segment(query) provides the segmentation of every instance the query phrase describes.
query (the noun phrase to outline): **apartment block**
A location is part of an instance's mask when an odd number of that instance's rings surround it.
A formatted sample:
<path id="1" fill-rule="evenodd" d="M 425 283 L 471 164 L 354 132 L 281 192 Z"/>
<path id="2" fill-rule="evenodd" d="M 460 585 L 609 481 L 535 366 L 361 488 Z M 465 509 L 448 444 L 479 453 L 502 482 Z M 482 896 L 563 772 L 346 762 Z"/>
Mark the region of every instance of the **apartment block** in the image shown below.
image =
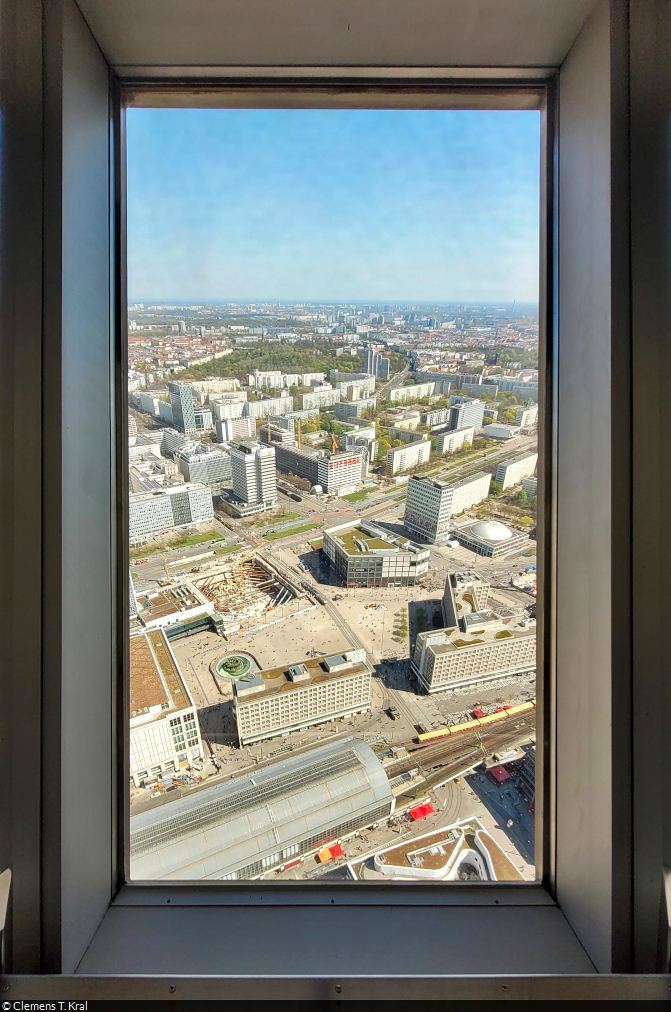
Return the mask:
<path id="1" fill-rule="evenodd" d="M 477 429 L 482 427 L 485 408 L 486 406 L 485 401 L 475 400 L 466 400 L 452 406 L 450 410 L 449 426 L 450 430 L 458 430 L 470 427 Z"/>
<path id="2" fill-rule="evenodd" d="M 215 427 L 216 437 L 219 442 L 228 442 L 235 439 L 240 439 L 253 438 L 256 433 L 256 426 L 254 418 L 233 417 L 215 421 Z"/>
<path id="3" fill-rule="evenodd" d="M 431 443 L 428 438 L 388 450 L 386 458 L 386 474 L 391 475 L 398 474 L 429 461 L 431 450 Z"/>
<path id="4" fill-rule="evenodd" d="M 393 402 L 413 402 L 425 397 L 429 397 L 434 393 L 435 387 L 435 382 L 431 381 L 402 387 L 392 387 L 389 391 L 389 399 Z"/>
<path id="5" fill-rule="evenodd" d="M 522 453 L 500 463 L 497 468 L 495 480 L 501 484 L 503 490 L 514 486 L 520 484 L 523 478 L 533 475 L 537 465 L 538 455 L 535 451 L 534 453 Z"/>
<path id="6" fill-rule="evenodd" d="M 342 391 L 337 389 L 330 388 L 320 390 L 318 389 L 308 393 L 299 394 L 300 405 L 301 409 L 305 410 L 317 408 L 323 408 L 332 406 L 340 402 L 342 395 Z"/>
<path id="7" fill-rule="evenodd" d="M 521 428 L 533 428 L 537 426 L 538 422 L 538 418 L 539 408 L 537 404 L 533 404 L 526 407 L 521 407 L 517 409 L 515 421 L 515 425 Z"/>
<path id="8" fill-rule="evenodd" d="M 466 443 L 472 444 L 475 436 L 475 430 L 472 426 L 463 429 L 451 430 L 439 434 L 437 438 L 437 449 L 439 453 L 447 454 L 454 453 Z"/>

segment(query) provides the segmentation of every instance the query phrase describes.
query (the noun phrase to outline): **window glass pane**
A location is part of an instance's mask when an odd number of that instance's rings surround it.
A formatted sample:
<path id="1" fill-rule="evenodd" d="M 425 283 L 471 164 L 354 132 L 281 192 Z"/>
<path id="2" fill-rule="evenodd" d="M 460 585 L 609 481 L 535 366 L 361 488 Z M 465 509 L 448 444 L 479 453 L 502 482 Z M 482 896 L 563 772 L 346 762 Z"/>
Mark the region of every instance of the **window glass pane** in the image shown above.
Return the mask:
<path id="1" fill-rule="evenodd" d="M 131 870 L 135 879 L 430 881 L 534 879 L 539 210 L 540 114 L 528 111 L 133 109 L 128 112 L 129 417 Z"/>

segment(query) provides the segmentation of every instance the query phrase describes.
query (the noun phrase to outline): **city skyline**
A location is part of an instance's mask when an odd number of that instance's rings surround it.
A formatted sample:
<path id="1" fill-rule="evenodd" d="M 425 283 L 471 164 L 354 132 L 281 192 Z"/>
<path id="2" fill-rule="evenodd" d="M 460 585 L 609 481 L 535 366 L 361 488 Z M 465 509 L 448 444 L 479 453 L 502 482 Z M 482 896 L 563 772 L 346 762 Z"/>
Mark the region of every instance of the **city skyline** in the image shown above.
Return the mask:
<path id="1" fill-rule="evenodd" d="M 129 289 L 132 301 L 156 300 L 259 301 L 259 291 L 267 301 L 536 303 L 538 295 L 539 117 L 537 112 L 341 110 L 191 110 L 133 109 L 128 111 L 128 203 Z"/>

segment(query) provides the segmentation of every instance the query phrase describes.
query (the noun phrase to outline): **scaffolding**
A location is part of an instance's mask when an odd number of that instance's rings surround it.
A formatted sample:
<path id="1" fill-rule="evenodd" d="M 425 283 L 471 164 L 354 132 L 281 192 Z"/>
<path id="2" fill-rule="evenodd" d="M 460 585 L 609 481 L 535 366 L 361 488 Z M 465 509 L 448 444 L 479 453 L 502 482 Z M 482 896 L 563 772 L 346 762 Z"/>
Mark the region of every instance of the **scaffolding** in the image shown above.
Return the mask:
<path id="1" fill-rule="evenodd" d="M 203 568 L 194 585 L 209 599 L 213 601 L 224 622 L 224 627 L 244 622 L 290 602 L 295 594 L 280 578 L 278 574 L 265 567 L 254 550 L 238 554 L 234 559 L 218 560 Z"/>

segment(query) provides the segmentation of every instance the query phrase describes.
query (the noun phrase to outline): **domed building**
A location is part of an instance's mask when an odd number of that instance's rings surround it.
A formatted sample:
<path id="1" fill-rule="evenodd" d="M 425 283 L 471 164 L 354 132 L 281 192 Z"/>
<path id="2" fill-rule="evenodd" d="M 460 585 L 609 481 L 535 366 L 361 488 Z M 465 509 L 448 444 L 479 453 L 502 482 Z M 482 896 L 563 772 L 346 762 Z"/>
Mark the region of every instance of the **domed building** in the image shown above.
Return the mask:
<path id="1" fill-rule="evenodd" d="M 512 530 L 502 523 L 496 520 L 479 520 L 474 522 L 472 518 L 453 526 L 451 534 L 464 547 L 480 555 L 492 558 L 509 552 L 527 543 L 529 539 L 527 534 L 517 530 Z"/>

